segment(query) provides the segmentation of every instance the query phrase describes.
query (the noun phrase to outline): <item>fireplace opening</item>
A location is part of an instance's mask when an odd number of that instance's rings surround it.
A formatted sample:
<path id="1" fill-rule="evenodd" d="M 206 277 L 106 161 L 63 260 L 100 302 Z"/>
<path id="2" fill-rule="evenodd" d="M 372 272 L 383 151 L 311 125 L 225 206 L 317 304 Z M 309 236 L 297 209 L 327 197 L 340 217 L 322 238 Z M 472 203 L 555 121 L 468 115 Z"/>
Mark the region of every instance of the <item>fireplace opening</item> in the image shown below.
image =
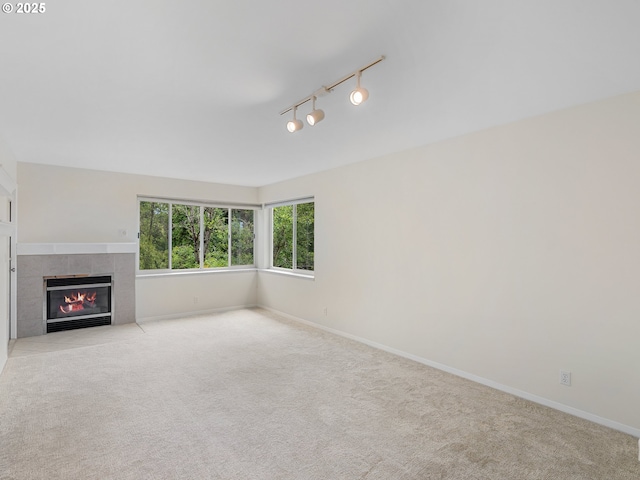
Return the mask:
<path id="1" fill-rule="evenodd" d="M 45 299 L 46 329 L 47 333 L 103 325 L 110 325 L 112 314 L 112 278 L 109 274 L 100 276 L 79 276 L 47 278 L 45 282 L 46 295 Z"/>

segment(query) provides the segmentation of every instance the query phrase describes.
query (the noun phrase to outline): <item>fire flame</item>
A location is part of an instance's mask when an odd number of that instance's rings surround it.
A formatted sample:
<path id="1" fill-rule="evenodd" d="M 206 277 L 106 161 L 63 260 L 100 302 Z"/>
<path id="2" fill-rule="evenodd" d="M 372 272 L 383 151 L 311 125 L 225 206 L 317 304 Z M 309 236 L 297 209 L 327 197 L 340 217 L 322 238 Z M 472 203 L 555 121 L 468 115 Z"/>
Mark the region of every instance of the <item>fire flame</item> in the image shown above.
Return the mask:
<path id="1" fill-rule="evenodd" d="M 78 291 L 77 295 L 72 294 L 69 296 L 64 295 L 64 300 L 67 305 L 60 305 L 61 312 L 66 314 L 77 311 L 80 311 L 84 309 L 86 304 L 87 307 L 94 307 L 97 294 L 97 292 L 91 292 L 93 293 L 86 292 L 82 293 Z"/>

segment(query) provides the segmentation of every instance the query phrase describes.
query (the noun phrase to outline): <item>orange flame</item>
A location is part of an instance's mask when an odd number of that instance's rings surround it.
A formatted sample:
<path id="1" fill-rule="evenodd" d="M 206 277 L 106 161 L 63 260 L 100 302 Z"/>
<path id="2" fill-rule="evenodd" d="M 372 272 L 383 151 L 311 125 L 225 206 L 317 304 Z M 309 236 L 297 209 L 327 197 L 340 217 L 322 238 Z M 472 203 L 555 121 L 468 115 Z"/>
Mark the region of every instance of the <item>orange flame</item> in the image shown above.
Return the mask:
<path id="1" fill-rule="evenodd" d="M 62 313 L 68 314 L 69 313 L 82 310 L 85 308 L 85 304 L 90 307 L 95 306 L 95 301 L 97 296 L 97 292 L 87 293 L 89 292 L 83 292 L 85 293 L 78 292 L 77 295 L 64 296 L 64 300 L 67 305 L 60 305 L 59 307 Z"/>

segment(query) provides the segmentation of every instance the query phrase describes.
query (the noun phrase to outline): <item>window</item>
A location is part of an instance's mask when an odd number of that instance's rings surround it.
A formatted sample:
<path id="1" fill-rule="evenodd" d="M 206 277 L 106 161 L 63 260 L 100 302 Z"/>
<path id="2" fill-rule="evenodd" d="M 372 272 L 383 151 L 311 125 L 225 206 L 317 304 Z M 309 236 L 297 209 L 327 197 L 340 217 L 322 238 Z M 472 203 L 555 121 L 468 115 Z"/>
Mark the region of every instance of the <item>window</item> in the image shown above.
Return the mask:
<path id="1" fill-rule="evenodd" d="M 272 207 L 272 267 L 309 271 L 314 271 L 314 202 L 304 202 Z"/>
<path id="2" fill-rule="evenodd" d="M 140 230 L 139 247 L 140 269 L 169 269 L 169 245 L 168 241 L 169 237 L 168 233 L 169 217 L 169 204 L 165 203 L 147 202 L 140 202 Z"/>
<path id="3" fill-rule="evenodd" d="M 205 269 L 254 265 L 254 209 L 218 207 L 188 203 L 176 203 L 164 201 L 140 200 L 139 265 L 139 270 L 180 270 Z"/>

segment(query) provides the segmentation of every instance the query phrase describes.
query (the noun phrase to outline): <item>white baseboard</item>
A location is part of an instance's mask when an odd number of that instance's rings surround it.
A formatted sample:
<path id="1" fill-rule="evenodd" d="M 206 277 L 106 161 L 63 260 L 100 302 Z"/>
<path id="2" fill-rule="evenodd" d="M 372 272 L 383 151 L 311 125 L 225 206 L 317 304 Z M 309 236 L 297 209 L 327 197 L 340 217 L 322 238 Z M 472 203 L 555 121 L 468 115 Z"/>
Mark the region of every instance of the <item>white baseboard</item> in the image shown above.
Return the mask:
<path id="1" fill-rule="evenodd" d="M 252 304 L 247 305 L 242 305 L 219 308 L 210 309 L 179 313 L 148 317 L 139 318 L 135 319 L 137 324 L 142 324 L 155 321 L 175 319 L 186 318 L 196 316 L 219 313 L 250 308 L 254 308 L 258 305 Z"/>
<path id="2" fill-rule="evenodd" d="M 639 450 L 640 448 L 640 429 L 636 428 L 577 409 L 546 398 L 535 395 L 455 368 L 436 362 L 381 344 L 310 321 L 267 307 L 261 306 L 259 307 L 294 321 L 350 339 L 367 345 L 420 363 L 455 375 L 539 404 L 570 414 L 639 438 Z"/>

